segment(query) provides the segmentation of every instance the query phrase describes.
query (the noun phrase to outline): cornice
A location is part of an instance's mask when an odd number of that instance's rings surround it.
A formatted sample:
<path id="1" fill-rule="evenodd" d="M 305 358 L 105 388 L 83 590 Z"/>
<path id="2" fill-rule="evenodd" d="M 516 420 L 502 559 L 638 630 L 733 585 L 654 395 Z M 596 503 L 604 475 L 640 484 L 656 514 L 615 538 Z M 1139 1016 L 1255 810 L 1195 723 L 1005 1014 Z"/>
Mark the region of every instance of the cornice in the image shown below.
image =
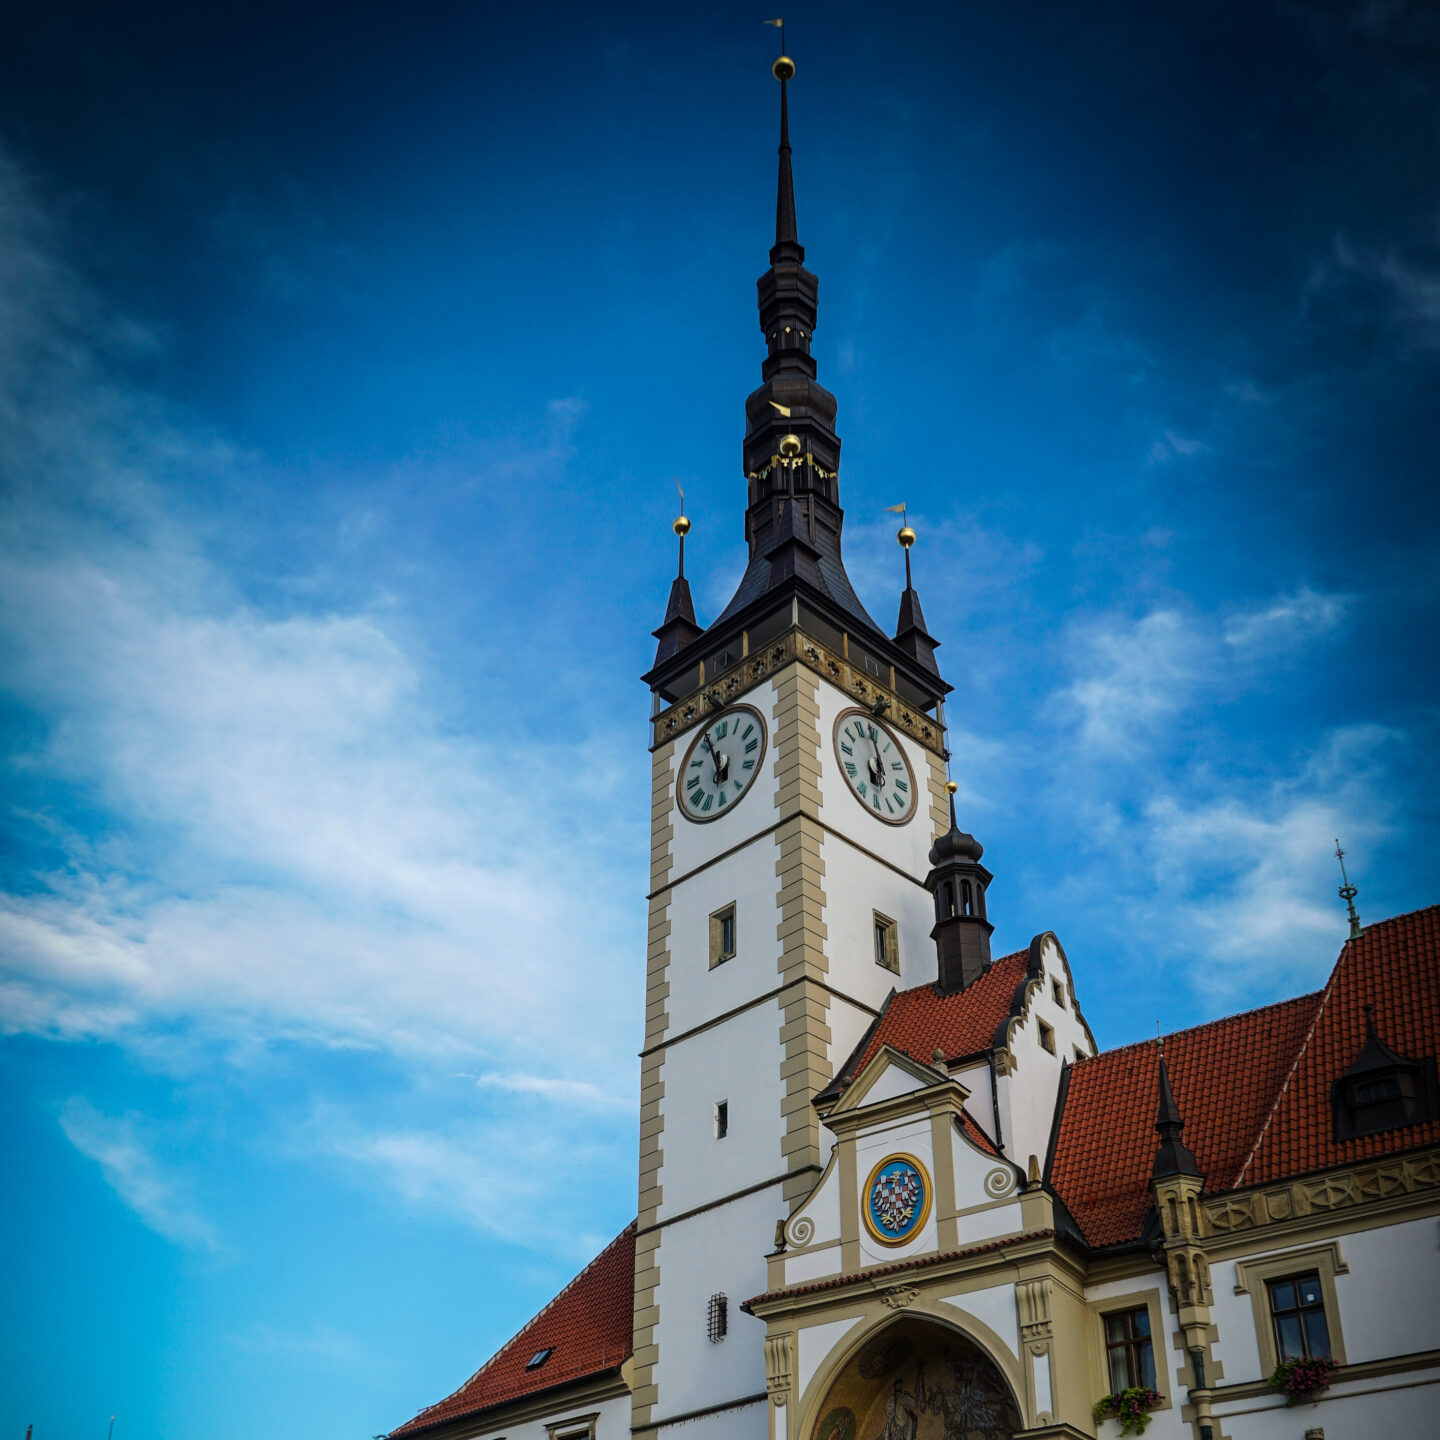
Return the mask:
<path id="1" fill-rule="evenodd" d="M 1273 1234 L 1303 1232 L 1334 1221 L 1334 1217 L 1360 1210 L 1376 1213 L 1430 1206 L 1440 1201 L 1440 1145 L 1245 1191 L 1220 1193 L 1202 1198 L 1206 1251 L 1214 1254 L 1232 1237 L 1243 1246 L 1254 1232 L 1261 1229 Z"/>
<path id="2" fill-rule="evenodd" d="M 844 692 L 853 702 L 882 715 L 888 723 L 942 758 L 945 754 L 945 726 L 901 698 L 895 690 L 868 674 L 852 669 L 848 660 L 805 634 L 798 625 L 713 677 L 707 675 L 695 690 L 653 716 L 653 750 L 687 732 L 710 716 L 723 710 L 792 662 L 799 662 Z"/>

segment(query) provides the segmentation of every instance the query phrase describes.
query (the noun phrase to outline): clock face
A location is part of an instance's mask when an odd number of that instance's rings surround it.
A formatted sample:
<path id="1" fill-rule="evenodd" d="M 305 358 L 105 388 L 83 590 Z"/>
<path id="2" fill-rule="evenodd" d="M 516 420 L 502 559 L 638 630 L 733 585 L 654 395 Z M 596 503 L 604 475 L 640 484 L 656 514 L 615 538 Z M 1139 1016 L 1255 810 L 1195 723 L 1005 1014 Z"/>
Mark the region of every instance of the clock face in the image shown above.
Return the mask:
<path id="1" fill-rule="evenodd" d="M 766 748 L 766 734 L 761 714 L 747 706 L 736 706 L 709 720 L 687 749 L 676 783 L 678 808 L 691 820 L 704 823 L 718 818 L 739 803 L 759 773 Z"/>
<path id="2" fill-rule="evenodd" d="M 836 757 L 850 791 L 870 813 L 886 823 L 896 825 L 908 822 L 917 809 L 917 790 L 913 773 L 900 742 L 883 724 L 866 712 L 857 709 L 843 712 L 836 721 L 835 736 Z"/>

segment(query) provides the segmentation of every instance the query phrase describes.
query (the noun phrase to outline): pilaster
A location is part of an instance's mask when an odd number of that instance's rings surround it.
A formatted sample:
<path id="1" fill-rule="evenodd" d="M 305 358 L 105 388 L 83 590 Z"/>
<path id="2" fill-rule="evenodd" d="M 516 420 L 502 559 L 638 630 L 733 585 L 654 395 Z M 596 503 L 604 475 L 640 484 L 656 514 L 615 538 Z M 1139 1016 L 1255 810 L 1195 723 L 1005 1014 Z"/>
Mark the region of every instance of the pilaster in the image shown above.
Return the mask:
<path id="1" fill-rule="evenodd" d="M 793 1209 L 812 1189 L 821 1164 L 819 1124 L 811 1100 L 831 1079 L 829 1010 L 830 996 L 822 984 L 827 974 L 823 845 L 826 837 L 819 823 L 821 754 L 819 680 L 797 664 L 776 678 L 776 698 L 773 713 L 777 787 L 775 803 L 781 818 L 776 832 L 780 955 L 778 965 L 781 980 L 782 1112 L 786 1129 L 782 1146 L 788 1174 L 782 1193 Z"/>
<path id="2" fill-rule="evenodd" d="M 647 941 L 645 1036 L 641 1075 L 637 1238 L 634 1282 L 632 1425 L 639 1427 L 648 1424 L 657 1395 L 655 1369 L 658 1359 L 657 1339 L 660 1232 L 655 1227 L 662 1198 L 661 1182 L 665 1051 L 659 1047 L 668 1029 L 670 892 L 666 886 L 673 863 L 672 849 L 674 817 L 671 792 L 671 768 L 676 746 L 672 740 L 652 752 L 652 835 L 650 881 L 651 896 Z"/>

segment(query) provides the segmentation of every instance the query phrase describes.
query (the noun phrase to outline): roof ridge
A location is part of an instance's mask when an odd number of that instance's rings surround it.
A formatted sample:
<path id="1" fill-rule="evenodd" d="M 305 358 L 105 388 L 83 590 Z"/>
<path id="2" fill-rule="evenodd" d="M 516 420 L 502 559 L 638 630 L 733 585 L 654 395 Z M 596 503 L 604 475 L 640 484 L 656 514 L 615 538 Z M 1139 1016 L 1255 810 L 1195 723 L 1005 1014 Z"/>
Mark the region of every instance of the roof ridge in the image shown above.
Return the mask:
<path id="1" fill-rule="evenodd" d="M 992 960 L 990 965 L 977 980 L 963 990 L 954 992 L 956 994 L 968 993 L 982 979 L 1003 963 L 1022 957 L 1028 957 L 1029 946 Z M 897 997 L 912 995 L 923 991 L 936 989 L 936 983 L 933 979 L 924 981 L 906 989 L 897 989 L 895 993 Z"/>
<path id="2" fill-rule="evenodd" d="M 1440 901 L 1405 912 L 1366 924 L 1362 926 L 1362 934 L 1371 930 L 1411 918 L 1433 910 L 1440 910 Z"/>
<path id="3" fill-rule="evenodd" d="M 417 1412 L 404 1428 L 412 1427 L 425 1415 L 441 1407 L 475 1382 L 531 1328 L 556 1306 L 577 1284 L 638 1226 L 638 1216 L 599 1252 L 548 1302 L 504 1342 L 495 1351 L 475 1372 L 446 1396 Z"/>
<path id="4" fill-rule="evenodd" d="M 1307 992 L 1246 1010 L 1220 1016 L 1193 1026 L 1165 1033 L 1162 1038 L 1166 1041 L 1239 1020 L 1306 1000 L 1323 999 L 1328 983 L 1316 992 Z M 1155 1038 L 1145 1038 L 1107 1049 L 1085 1058 L 1084 1063 L 1089 1063 L 1130 1050 L 1136 1050 L 1156 1044 Z"/>
<path id="5" fill-rule="evenodd" d="M 1234 1189 L 1240 1186 L 1247 1170 L 1255 1158 L 1264 1140 L 1325 1012 L 1351 944 L 1348 938 L 1344 943 L 1328 980 L 1320 995 L 1320 1001 L 1290 1067 L 1275 1096 L 1264 1120 L 1246 1157 L 1227 1188 Z"/>

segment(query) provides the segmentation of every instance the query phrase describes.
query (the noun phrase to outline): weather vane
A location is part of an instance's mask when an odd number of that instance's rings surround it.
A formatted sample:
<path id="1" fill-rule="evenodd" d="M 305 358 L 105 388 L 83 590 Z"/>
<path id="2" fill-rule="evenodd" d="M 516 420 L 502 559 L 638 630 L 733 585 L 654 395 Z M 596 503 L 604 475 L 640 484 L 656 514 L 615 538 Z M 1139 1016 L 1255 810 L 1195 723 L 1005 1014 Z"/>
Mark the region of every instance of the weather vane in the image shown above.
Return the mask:
<path id="1" fill-rule="evenodd" d="M 1358 939 L 1361 934 L 1361 923 L 1354 902 L 1358 889 L 1348 881 L 1344 864 L 1344 852 L 1337 837 L 1336 842 L 1335 854 L 1340 863 L 1342 874 L 1342 884 L 1338 891 L 1339 896 L 1346 901 L 1350 925 L 1349 939 Z"/>

